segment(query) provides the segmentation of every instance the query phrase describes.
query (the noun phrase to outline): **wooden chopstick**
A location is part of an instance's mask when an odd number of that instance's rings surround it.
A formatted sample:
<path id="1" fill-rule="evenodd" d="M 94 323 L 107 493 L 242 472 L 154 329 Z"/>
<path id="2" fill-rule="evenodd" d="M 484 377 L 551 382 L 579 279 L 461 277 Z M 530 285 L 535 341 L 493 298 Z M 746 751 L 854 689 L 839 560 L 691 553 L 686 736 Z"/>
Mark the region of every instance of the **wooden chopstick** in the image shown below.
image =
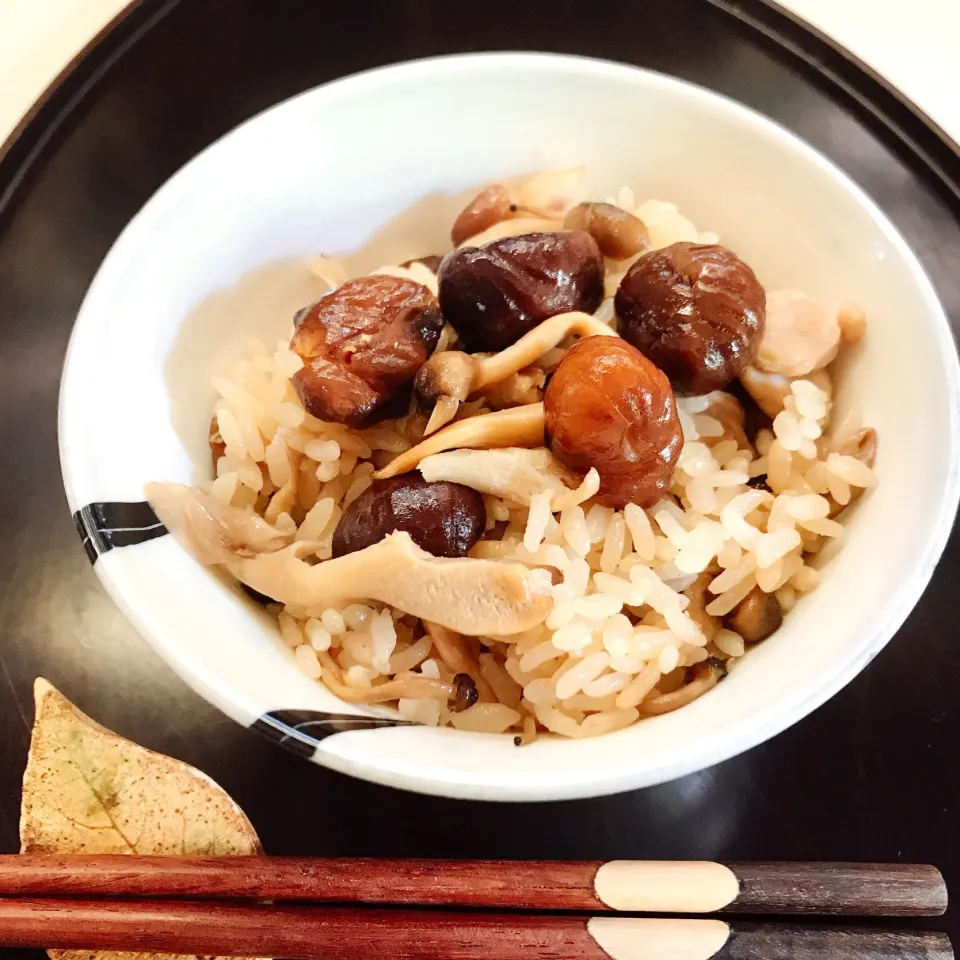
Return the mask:
<path id="1" fill-rule="evenodd" d="M 396 860 L 254 857 L 30 856 L 0 856 L 0 896 L 49 897 L 63 896 L 270 900 L 479 908 L 703 914 L 719 912 L 880 916 L 934 916 L 944 914 L 948 894 L 939 870 L 927 865 L 842 863 L 779 863 L 721 864 L 704 861 L 514 861 Z"/>
<path id="2" fill-rule="evenodd" d="M 534 960 L 823 960 L 953 960 L 949 939 L 942 934 L 755 924 L 736 921 L 520 914 L 496 914 L 290 906 L 180 901 L 68 900 L 12 898 L 0 900 L 0 946 L 242 956 L 271 956 L 302 960 Z"/>

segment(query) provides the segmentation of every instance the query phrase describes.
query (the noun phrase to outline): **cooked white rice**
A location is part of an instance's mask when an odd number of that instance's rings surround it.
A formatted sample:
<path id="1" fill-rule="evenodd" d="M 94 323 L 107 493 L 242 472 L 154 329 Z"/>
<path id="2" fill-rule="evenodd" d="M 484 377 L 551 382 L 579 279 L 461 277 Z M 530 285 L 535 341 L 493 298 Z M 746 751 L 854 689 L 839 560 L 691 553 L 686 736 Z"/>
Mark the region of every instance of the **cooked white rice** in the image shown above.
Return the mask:
<path id="1" fill-rule="evenodd" d="M 471 554 L 481 558 L 510 558 L 556 570 L 553 608 L 544 623 L 516 637 L 459 638 L 480 668 L 486 691 L 478 703 L 456 714 L 448 706 L 456 667 L 411 618 L 398 611 L 358 603 L 303 621 L 275 605 L 281 637 L 304 674 L 335 689 L 368 692 L 392 680 L 390 700 L 406 720 L 484 732 L 515 731 L 527 742 L 538 728 L 569 737 L 593 736 L 619 729 L 670 705 L 664 698 L 683 685 L 686 668 L 712 657 L 731 662 L 745 654 L 744 639 L 718 622 L 756 587 L 775 595 L 785 613 L 820 582 L 812 563 L 824 542 L 845 532 L 830 515 L 875 481 L 872 469 L 855 457 L 838 452 L 829 437 L 830 393 L 811 378 L 793 381 L 783 409 L 751 448 L 718 411 L 719 394 L 679 401 L 685 440 L 669 497 L 646 511 L 633 504 L 616 511 L 591 502 L 599 481 L 592 471 L 576 492 L 534 495 L 528 508 L 487 496 L 488 529 Z M 209 490 L 224 503 L 254 509 L 281 529 L 296 530 L 297 540 L 319 541 L 318 559 L 330 558 L 332 536 L 345 508 L 369 486 L 373 471 L 420 439 L 424 419 L 415 414 L 361 431 L 320 421 L 305 413 L 289 380 L 302 363 L 283 341 L 273 349 L 254 339 L 241 359 L 213 383 L 219 395 L 214 414 L 225 448 Z M 626 188 L 612 200 L 644 219 L 657 248 L 681 239 L 712 243 L 670 204 L 652 199 L 638 206 Z M 432 273 L 417 266 L 383 270 L 436 286 Z M 340 263 L 324 259 L 315 270 L 337 283 L 347 276 Z M 608 298 L 597 312 L 609 322 L 613 306 Z M 464 404 L 461 416 L 483 411 L 480 403 Z M 753 489 L 748 482 L 765 475 L 769 489 Z M 628 264 L 609 277 L 613 290 Z M 544 366 L 557 363 L 563 351 L 553 351 Z"/>

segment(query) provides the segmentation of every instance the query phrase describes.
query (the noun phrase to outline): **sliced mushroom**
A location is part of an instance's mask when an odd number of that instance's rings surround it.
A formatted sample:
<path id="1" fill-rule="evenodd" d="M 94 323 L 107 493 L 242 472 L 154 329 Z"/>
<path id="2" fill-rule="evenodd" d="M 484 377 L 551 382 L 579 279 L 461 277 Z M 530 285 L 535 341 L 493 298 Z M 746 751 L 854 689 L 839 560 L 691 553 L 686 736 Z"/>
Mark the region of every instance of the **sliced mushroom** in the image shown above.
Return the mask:
<path id="1" fill-rule="evenodd" d="M 645 714 L 661 714 L 671 712 L 690 703 L 711 689 L 725 676 L 727 671 L 726 664 L 718 658 L 711 657 L 689 669 L 688 674 L 692 679 L 677 690 L 643 701 L 639 709 Z"/>
<path id="2" fill-rule="evenodd" d="M 373 600 L 466 635 L 514 635 L 542 622 L 553 604 L 548 584 L 523 564 L 504 561 L 434 558 L 416 546 L 408 534 L 398 532 L 361 551 L 313 565 L 303 560 L 315 550 L 315 544 L 301 540 L 282 550 L 250 558 L 236 557 L 225 564 L 235 577 L 252 588 L 299 611 L 312 611 L 341 606 L 356 600 Z"/>
<path id="3" fill-rule="evenodd" d="M 450 424 L 398 456 L 373 476 L 378 479 L 390 477 L 413 470 L 426 456 L 460 448 L 477 449 L 519 446 L 529 447 L 542 445 L 544 440 L 544 408 L 542 402 L 473 417 Z"/>
<path id="4" fill-rule="evenodd" d="M 426 457 L 418 465 L 423 478 L 430 481 L 444 480 L 464 485 L 482 493 L 498 497 L 520 505 L 529 505 L 531 497 L 539 492 L 562 493 L 577 486 L 579 478 L 566 469 L 546 448 L 531 449 L 508 447 L 503 449 L 483 450 L 455 450 Z"/>
<path id="5" fill-rule="evenodd" d="M 595 468 L 599 479 L 599 490 L 594 491 L 599 504 L 619 508 L 630 502 L 642 507 L 652 506 L 668 491 L 683 438 L 675 400 L 665 375 L 638 350 L 616 336 L 608 340 L 592 337 L 580 341 L 565 353 L 546 390 L 543 402 L 482 415 L 451 424 L 400 455 L 378 473 L 380 477 L 388 477 L 414 469 L 425 456 L 464 447 L 476 449 L 518 446 L 546 446 L 570 470 L 585 477 Z"/>
<path id="6" fill-rule="evenodd" d="M 759 587 L 755 587 L 734 609 L 725 620 L 726 625 L 741 636 L 746 643 L 757 643 L 767 638 L 781 626 L 783 619 L 782 609 L 775 595 L 763 592 Z"/>
<path id="7" fill-rule="evenodd" d="M 281 531 L 267 522 L 250 508 L 242 509 L 224 504 L 215 497 L 195 488 L 173 483 L 150 483 L 145 486 L 145 496 L 159 519 L 182 545 L 200 562 L 206 564 L 224 563 L 239 557 L 247 557 L 277 551 L 289 545 L 295 533 Z"/>
<path id="8" fill-rule="evenodd" d="M 766 298 L 766 325 L 755 361 L 755 366 L 770 373 L 778 373 L 788 377 L 801 377 L 823 368 L 835 358 L 839 349 L 841 332 L 836 316 L 831 315 L 813 299 L 801 291 L 792 289 L 769 292 Z"/>
<path id="9" fill-rule="evenodd" d="M 483 676 L 479 662 L 471 653 L 464 639 L 460 634 L 437 623 L 425 622 L 423 627 L 431 638 L 437 654 L 444 664 L 458 676 L 467 676 L 474 683 L 474 702 L 477 697 L 489 702 L 498 702 L 495 693 Z"/>
<path id="10" fill-rule="evenodd" d="M 545 370 L 536 365 L 510 375 L 504 380 L 486 389 L 483 394 L 483 405 L 490 410 L 499 410 L 542 401 L 548 376 Z"/>
<path id="11" fill-rule="evenodd" d="M 593 336 L 617 336 L 614 330 L 591 315 L 578 311 L 572 311 L 554 316 L 542 322 L 509 347 L 493 355 L 472 355 L 454 350 L 432 355 L 422 366 L 414 383 L 420 403 L 426 407 L 442 402 L 444 414 L 457 409 L 449 401 L 462 402 L 529 366 L 568 337 L 574 335 L 583 338 Z M 427 430 L 428 435 L 439 426 L 432 417 Z"/>

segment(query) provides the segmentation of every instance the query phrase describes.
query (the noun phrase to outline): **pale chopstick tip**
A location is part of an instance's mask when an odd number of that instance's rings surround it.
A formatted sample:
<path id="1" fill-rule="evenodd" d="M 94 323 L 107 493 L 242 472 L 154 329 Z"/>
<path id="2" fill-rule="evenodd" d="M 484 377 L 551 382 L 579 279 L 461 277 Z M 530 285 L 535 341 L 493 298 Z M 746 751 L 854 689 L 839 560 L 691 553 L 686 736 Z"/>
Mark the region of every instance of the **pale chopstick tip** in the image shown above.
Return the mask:
<path id="1" fill-rule="evenodd" d="M 734 871 L 724 864 L 708 861 L 656 861 L 614 860 L 602 864 L 594 877 L 594 892 L 598 900 L 614 911 L 632 912 L 709 914 L 723 910 L 736 900 L 740 892 L 740 883 Z"/>

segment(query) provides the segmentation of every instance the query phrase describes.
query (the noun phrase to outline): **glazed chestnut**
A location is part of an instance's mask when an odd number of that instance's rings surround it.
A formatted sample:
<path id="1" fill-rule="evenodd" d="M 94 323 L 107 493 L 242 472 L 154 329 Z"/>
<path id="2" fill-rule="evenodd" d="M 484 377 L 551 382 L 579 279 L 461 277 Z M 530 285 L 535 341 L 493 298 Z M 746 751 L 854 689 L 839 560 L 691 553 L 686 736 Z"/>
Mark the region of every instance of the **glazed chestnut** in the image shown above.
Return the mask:
<path id="1" fill-rule="evenodd" d="M 464 557 L 485 530 L 486 514 L 482 495 L 473 489 L 452 482 L 427 482 L 417 471 L 395 477 L 376 481 L 347 508 L 336 529 L 332 544 L 333 558 L 358 551 L 379 542 L 391 533 L 398 530 L 408 533 L 418 546 L 437 557 Z"/>
<path id="2" fill-rule="evenodd" d="M 546 436 L 552 453 L 567 467 L 582 474 L 595 466 L 601 478 L 597 501 L 604 505 L 620 508 L 631 502 L 645 508 L 654 504 L 668 491 L 683 440 L 675 399 L 666 376 L 643 354 L 620 338 L 598 336 L 582 340 L 567 351 L 549 382 L 544 399 Z"/>
<path id="3" fill-rule="evenodd" d="M 596 242 L 584 230 L 522 234 L 494 241 L 483 247 L 462 247 L 446 256 L 439 270 L 439 299 L 444 318 L 455 328 L 467 352 L 497 352 L 509 346 L 542 321 L 557 314 L 577 310 L 592 314 L 603 298 L 603 260 Z"/>
<path id="4" fill-rule="evenodd" d="M 764 331 L 766 294 L 750 267 L 725 247 L 681 242 L 644 255 L 633 264 L 624 277 L 614 298 L 621 336 L 644 353 L 667 374 L 678 396 L 702 395 L 721 388 L 735 378 L 756 356 Z"/>
<path id="5" fill-rule="evenodd" d="M 290 347 L 304 362 L 304 367 L 291 378 L 305 409 L 318 419 L 359 427 L 405 412 L 415 375 L 436 346 L 443 323 L 434 297 L 426 287 L 410 280 L 375 274 L 346 282 L 297 315 Z"/>

